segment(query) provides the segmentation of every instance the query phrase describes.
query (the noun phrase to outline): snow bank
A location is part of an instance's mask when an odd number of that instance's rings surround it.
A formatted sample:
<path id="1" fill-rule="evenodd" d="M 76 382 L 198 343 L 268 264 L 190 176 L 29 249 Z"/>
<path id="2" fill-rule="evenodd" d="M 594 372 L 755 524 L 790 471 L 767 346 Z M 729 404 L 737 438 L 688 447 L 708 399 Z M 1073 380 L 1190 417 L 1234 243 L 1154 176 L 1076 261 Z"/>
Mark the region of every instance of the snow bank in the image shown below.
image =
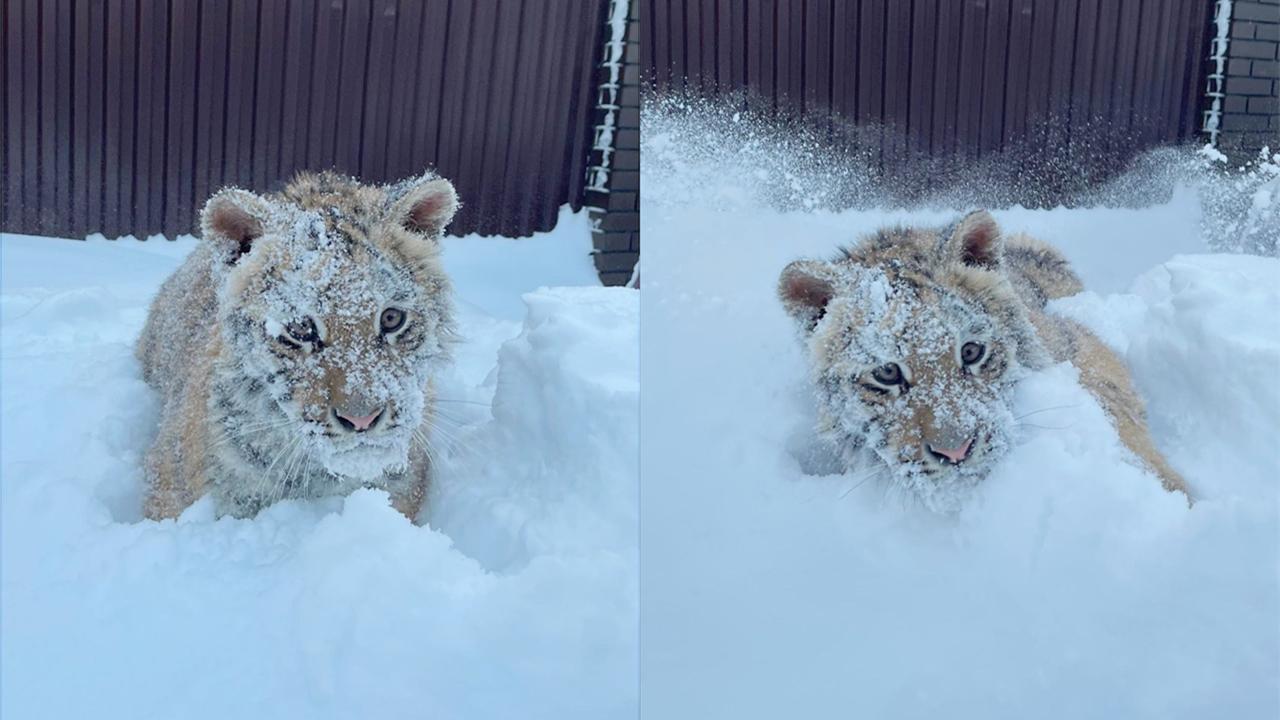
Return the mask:
<path id="1" fill-rule="evenodd" d="M 1091 291 L 1056 303 L 1053 309 L 1083 321 L 1126 357 L 1149 404 L 1154 439 L 1201 498 L 1190 510 L 1132 459 L 1071 365 L 1056 365 L 1025 380 L 1017 390 L 1018 444 L 957 516 L 939 516 L 854 472 L 844 476 L 812 441 L 812 401 L 794 328 L 774 296 L 778 273 L 794 257 L 823 255 L 884 223 L 938 223 L 954 212 L 889 210 L 778 213 L 749 195 L 734 197 L 711 188 L 715 208 L 668 201 L 647 204 L 643 342 L 641 588 L 642 707 L 655 717 L 1124 717 L 1129 718 L 1276 717 L 1280 710 L 1280 598 L 1277 557 L 1280 411 L 1280 260 L 1205 254 L 1195 193 L 1180 190 L 1168 204 L 1141 209 L 1005 210 L 994 213 L 1006 231 L 1028 231 L 1063 248 Z M 662 198 L 663 177 L 643 171 L 648 196 Z"/>
<path id="2" fill-rule="evenodd" d="M 534 290 L 540 283 L 592 282 L 585 222 L 570 222 L 527 245 L 487 238 L 448 239 L 445 261 L 459 289 L 463 335 L 457 366 L 441 385 L 442 411 L 451 422 L 425 528 L 406 523 L 380 491 L 360 491 L 344 499 L 278 503 L 251 520 L 215 519 L 206 499 L 173 522 L 140 521 L 140 458 L 153 434 L 158 410 L 131 354 L 150 296 L 195 242 L 75 241 L 3 236 L 0 354 L 3 593 L 2 715 L 8 718 L 153 717 L 628 717 L 636 713 L 637 298 L 635 292 L 594 287 Z M 527 315 L 502 296 L 502 288 L 528 306 Z"/>

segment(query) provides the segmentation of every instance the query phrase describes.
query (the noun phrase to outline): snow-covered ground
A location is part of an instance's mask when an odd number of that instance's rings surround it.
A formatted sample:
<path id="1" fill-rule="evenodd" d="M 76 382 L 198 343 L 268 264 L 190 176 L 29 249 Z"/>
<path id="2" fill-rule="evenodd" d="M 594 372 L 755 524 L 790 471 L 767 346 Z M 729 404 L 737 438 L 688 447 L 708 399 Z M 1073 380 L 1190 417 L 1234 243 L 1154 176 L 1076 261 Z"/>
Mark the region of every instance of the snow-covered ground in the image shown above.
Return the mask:
<path id="1" fill-rule="evenodd" d="M 1140 209 L 1007 209 L 993 213 L 1005 229 L 1031 233 L 1064 249 L 1090 290 L 1053 308 L 1087 324 L 1126 358 L 1148 403 L 1155 441 L 1196 491 L 1192 509 L 1126 456 L 1113 428 L 1067 364 L 1051 367 L 1020 384 L 1015 411 L 1028 414 L 1016 446 L 957 516 L 936 515 L 871 482 L 814 463 L 811 451 L 812 403 L 798 337 L 774 294 L 780 269 L 797 257 L 820 257 L 885 223 L 944 223 L 954 210 L 778 212 L 752 187 L 778 165 L 768 156 L 729 158 L 745 146 L 735 138 L 706 137 L 702 147 L 689 147 L 645 126 L 644 286 L 642 298 L 641 699 L 646 716 L 668 718 L 734 717 L 1013 718 L 1274 718 L 1280 715 L 1280 512 L 1280 259 L 1207 253 L 1195 191 L 1180 188 L 1167 203 Z M 796 177 L 791 189 L 798 195 L 821 177 Z M 759 176 L 723 170 L 755 166 Z"/>
<path id="2" fill-rule="evenodd" d="M 582 286 L 595 285 L 586 217 L 564 213 L 555 232 L 526 239 L 446 238 L 445 265 L 456 281 L 464 341 L 440 391 L 451 426 L 425 526 L 410 525 L 374 490 L 319 503 L 278 503 L 252 520 L 214 519 L 208 501 L 199 502 L 175 523 L 142 521 L 140 458 L 155 430 L 157 402 L 142 380 L 131 350 L 153 293 L 196 241 L 88 242 L 0 235 L 0 481 L 1 716 L 8 718 L 333 718 L 382 717 L 499 718 L 633 717 L 636 713 L 638 300 L 635 291 Z"/>

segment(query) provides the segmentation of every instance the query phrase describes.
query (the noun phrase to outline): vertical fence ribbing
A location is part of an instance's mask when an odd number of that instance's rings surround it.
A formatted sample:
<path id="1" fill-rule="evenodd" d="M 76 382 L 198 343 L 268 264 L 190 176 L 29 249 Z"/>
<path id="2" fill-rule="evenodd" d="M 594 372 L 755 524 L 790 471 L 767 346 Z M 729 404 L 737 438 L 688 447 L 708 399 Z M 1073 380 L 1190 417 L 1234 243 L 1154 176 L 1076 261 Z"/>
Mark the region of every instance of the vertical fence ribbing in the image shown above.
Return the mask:
<path id="1" fill-rule="evenodd" d="M 481 3 L 431 0 L 11 0 L 0 11 L 2 89 L 0 93 L 0 229 L 70 237 L 192 233 L 200 204 L 225 183 L 271 192 L 299 170 L 335 168 L 378 183 L 433 168 L 454 182 L 465 205 L 450 231 L 524 235 L 554 227 L 560 205 L 581 206 L 594 94 L 592 80 L 606 0 L 485 0 Z"/>
<path id="2" fill-rule="evenodd" d="M 863 136 L 874 162 L 887 172 L 925 157 L 979 159 L 1016 148 L 1060 148 L 1083 141 L 1073 152 L 1114 155 L 1119 166 L 1132 154 L 1155 144 L 1191 140 L 1196 129 L 1187 120 L 1198 104 L 1199 46 L 1191 41 L 1203 34 L 1204 14 L 1195 0 L 854 0 L 829 5 L 826 0 L 744 0 L 745 28 L 718 21 L 711 32 L 696 0 L 649 0 L 647 37 L 653 50 L 642 55 L 643 75 L 657 92 L 686 90 L 706 95 L 746 93 L 760 113 L 803 118 L 811 127 L 827 127 L 832 117 L 857 125 L 889 124 L 890 132 Z M 712 86 L 704 82 L 703 58 L 725 58 L 724 48 L 733 48 L 728 61 L 743 64 L 743 75 L 718 73 Z"/>

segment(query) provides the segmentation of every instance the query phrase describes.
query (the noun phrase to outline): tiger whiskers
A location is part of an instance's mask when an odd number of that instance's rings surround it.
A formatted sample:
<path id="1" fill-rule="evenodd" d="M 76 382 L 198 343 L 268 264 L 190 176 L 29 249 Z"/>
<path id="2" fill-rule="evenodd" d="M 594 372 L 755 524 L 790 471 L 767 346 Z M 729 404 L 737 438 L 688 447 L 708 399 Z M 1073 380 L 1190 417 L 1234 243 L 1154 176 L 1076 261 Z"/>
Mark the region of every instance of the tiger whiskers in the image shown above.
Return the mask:
<path id="1" fill-rule="evenodd" d="M 882 465 L 873 465 L 858 472 L 855 476 L 855 483 L 839 495 L 839 499 L 843 499 L 870 480 L 875 479 L 883 479 L 888 468 Z"/>
<path id="2" fill-rule="evenodd" d="M 1069 404 L 1064 405 L 1045 407 L 1016 416 L 1012 419 L 1016 421 L 1029 416 L 1049 411 L 1076 408 L 1079 404 Z"/>
<path id="3" fill-rule="evenodd" d="M 214 449 L 233 441 L 242 439 L 248 436 L 278 429 L 294 424 L 294 421 L 288 418 L 278 418 L 267 421 L 263 421 L 236 426 L 233 430 L 226 430 L 215 436 L 209 448 Z"/>

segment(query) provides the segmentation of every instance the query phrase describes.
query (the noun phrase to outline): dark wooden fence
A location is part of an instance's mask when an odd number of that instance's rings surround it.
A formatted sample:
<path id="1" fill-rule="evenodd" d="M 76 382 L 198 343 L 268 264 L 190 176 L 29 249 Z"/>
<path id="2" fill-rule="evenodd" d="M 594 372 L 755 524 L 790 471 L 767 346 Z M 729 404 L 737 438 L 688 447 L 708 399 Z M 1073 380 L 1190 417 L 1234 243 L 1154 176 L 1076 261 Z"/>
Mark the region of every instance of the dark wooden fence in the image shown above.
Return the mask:
<path id="1" fill-rule="evenodd" d="M 746 95 L 743 103 L 786 118 L 879 127 L 873 159 L 890 171 L 926 158 L 953 156 L 970 161 L 1018 147 L 1039 152 L 1073 146 L 1079 163 L 1117 167 L 1142 148 L 1192 139 L 1198 128 L 1210 1 L 1203 0 L 645 0 L 642 63 L 654 90 L 702 95 Z"/>
<path id="2" fill-rule="evenodd" d="M 0 130 L 0 227 L 7 231 L 77 237 L 100 231 L 108 236 L 192 233 L 198 208 L 213 191 L 226 184 L 272 190 L 298 170 L 332 168 L 372 181 L 400 178 L 432 167 L 455 182 L 464 205 L 450 232 L 521 235 L 553 227 L 561 204 L 581 205 L 605 1 L 591 0 L 0 0 L 3 126 Z"/>

